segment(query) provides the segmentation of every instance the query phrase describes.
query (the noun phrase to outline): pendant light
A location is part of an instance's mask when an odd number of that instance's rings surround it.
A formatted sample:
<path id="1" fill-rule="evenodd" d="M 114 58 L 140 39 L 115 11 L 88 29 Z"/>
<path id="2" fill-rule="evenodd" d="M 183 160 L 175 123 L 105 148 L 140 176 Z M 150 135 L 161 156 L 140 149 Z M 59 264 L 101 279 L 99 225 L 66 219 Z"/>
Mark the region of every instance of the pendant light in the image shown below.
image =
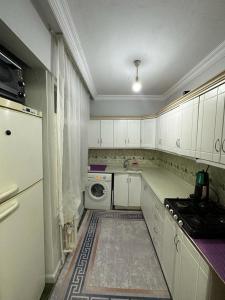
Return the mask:
<path id="1" fill-rule="evenodd" d="M 138 68 L 141 62 L 141 60 L 136 60 L 135 59 L 134 64 L 136 68 L 136 76 L 135 81 L 132 86 L 132 90 L 137 93 L 138 92 L 140 92 L 142 88 L 142 85 L 139 79 L 138 72 Z"/>

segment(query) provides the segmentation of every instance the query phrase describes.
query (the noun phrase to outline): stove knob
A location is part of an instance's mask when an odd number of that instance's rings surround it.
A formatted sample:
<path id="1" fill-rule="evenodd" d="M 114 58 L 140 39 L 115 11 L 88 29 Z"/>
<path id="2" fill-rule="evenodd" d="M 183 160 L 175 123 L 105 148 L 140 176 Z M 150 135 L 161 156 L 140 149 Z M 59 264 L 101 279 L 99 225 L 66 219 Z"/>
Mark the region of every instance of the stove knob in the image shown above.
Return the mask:
<path id="1" fill-rule="evenodd" d="M 169 205 L 167 203 L 165 207 L 168 209 L 169 209 Z"/>
<path id="2" fill-rule="evenodd" d="M 169 210 L 172 215 L 173 213 L 173 209 L 171 209 Z"/>
<path id="3" fill-rule="evenodd" d="M 184 221 L 180 220 L 179 219 L 178 224 L 181 228 L 183 226 L 183 222 Z"/>
<path id="4" fill-rule="evenodd" d="M 178 218 L 179 217 L 175 214 L 174 213 L 173 217 L 176 221 Z"/>

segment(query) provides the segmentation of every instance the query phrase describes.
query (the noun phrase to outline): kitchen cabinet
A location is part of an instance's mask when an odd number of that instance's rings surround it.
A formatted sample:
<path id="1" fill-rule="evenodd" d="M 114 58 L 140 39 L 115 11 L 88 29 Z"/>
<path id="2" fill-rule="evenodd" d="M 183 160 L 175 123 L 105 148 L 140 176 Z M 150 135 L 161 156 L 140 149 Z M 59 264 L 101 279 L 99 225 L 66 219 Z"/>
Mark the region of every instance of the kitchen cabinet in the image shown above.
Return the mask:
<path id="1" fill-rule="evenodd" d="M 188 156 L 195 157 L 197 135 L 198 113 L 199 97 L 196 98 L 191 100 L 187 102 L 182 104 L 180 107 L 180 115 L 181 113 L 180 126 L 181 131 L 180 134 L 180 143 L 179 147 L 180 149 L 179 153 L 183 155 Z"/>
<path id="2" fill-rule="evenodd" d="M 113 120 L 101 120 L 101 125 L 100 127 L 101 131 L 101 135 L 100 140 L 102 149 L 103 148 L 112 148 L 114 143 L 113 142 L 113 134 L 114 130 L 113 125 Z"/>
<path id="3" fill-rule="evenodd" d="M 129 174 L 126 173 L 122 174 L 115 174 L 114 179 L 114 206 L 133 207 L 140 207 L 141 186 L 141 178 L 139 174 Z"/>
<path id="4" fill-rule="evenodd" d="M 167 283 L 170 290 L 171 294 L 173 294 L 174 282 L 175 269 L 176 249 L 176 245 L 175 240 L 177 236 L 177 226 L 176 224 L 169 213 L 169 212 L 166 211 L 165 216 L 164 226 L 163 241 L 163 252 L 162 261 L 161 263 Z"/>
<path id="5" fill-rule="evenodd" d="M 180 108 L 179 106 L 166 113 L 167 117 L 166 118 L 166 124 L 164 125 L 166 129 L 165 128 L 166 134 L 166 138 L 164 138 L 165 142 L 164 149 L 171 152 L 175 153 L 179 153 L 180 151 L 180 138 L 181 118 L 181 113 Z"/>
<path id="6" fill-rule="evenodd" d="M 91 120 L 89 121 L 88 132 L 88 144 L 89 148 L 113 148 L 113 120 Z"/>
<path id="7" fill-rule="evenodd" d="M 155 148 L 156 138 L 156 120 L 155 118 L 153 119 L 149 119 L 141 120 L 141 148 L 148 148 L 153 149 Z"/>
<path id="8" fill-rule="evenodd" d="M 144 216 L 147 225 L 153 241 L 157 254 L 159 258 L 162 258 L 163 240 L 163 233 L 164 213 L 165 209 L 164 209 L 163 205 L 156 196 L 152 190 L 147 183 L 143 180 L 142 181 L 141 206 Z"/>
<path id="9" fill-rule="evenodd" d="M 88 147 L 91 148 L 96 148 L 100 147 L 100 120 L 91 120 L 89 121 L 88 130 Z"/>
<path id="10" fill-rule="evenodd" d="M 199 114 L 198 123 L 197 147 L 196 156 L 201 159 L 224 164 L 225 162 L 225 130 L 224 119 L 225 97 L 225 84 L 213 89 L 205 94 L 200 96 Z"/>
<path id="11" fill-rule="evenodd" d="M 140 120 L 114 120 L 114 147 L 117 148 L 140 148 Z"/>

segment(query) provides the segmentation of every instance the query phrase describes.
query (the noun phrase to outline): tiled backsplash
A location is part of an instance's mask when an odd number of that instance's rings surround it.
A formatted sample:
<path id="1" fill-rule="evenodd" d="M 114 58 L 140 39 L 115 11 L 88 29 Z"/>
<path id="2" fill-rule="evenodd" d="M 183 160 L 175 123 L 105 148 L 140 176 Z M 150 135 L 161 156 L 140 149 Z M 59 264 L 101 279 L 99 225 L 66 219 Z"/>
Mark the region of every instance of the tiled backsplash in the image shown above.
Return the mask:
<path id="1" fill-rule="evenodd" d="M 163 167 L 176 174 L 183 179 L 188 182 L 194 185 L 195 183 L 195 175 L 198 170 L 205 169 L 207 168 L 207 165 L 199 164 L 194 160 L 175 155 L 162 152 L 154 150 L 146 150 L 140 149 L 136 150 L 130 149 L 117 149 L 105 150 L 98 149 L 94 150 L 89 150 L 89 163 L 95 163 L 114 164 L 122 166 L 123 162 L 126 158 L 137 160 L 140 166 L 149 166 L 153 164 Z M 216 192 L 212 192 L 212 197 L 217 198 L 216 193 L 221 201 L 225 206 L 225 170 L 218 168 L 210 166 L 209 168 L 210 184 L 211 189 Z"/>

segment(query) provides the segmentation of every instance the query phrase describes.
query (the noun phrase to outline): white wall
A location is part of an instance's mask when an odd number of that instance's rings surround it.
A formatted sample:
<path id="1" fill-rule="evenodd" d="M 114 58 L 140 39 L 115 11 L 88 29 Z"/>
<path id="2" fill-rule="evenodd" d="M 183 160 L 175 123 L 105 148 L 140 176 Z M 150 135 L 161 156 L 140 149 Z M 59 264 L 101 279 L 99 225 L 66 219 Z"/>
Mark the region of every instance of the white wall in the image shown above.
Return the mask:
<path id="1" fill-rule="evenodd" d="M 14 0 L 16 1 L 8 0 L 0 0 L 0 18 L 9 28 L 29 49 L 42 63 L 49 71 L 51 68 L 51 36 L 49 32 L 43 23 L 37 12 L 33 6 L 30 0 Z"/>
<path id="2" fill-rule="evenodd" d="M 139 116 L 151 114 L 158 112 L 164 105 L 164 102 L 159 100 L 154 101 L 142 100 L 121 100 L 123 101 L 117 100 L 92 100 L 90 106 L 90 110 L 91 116 Z"/>

